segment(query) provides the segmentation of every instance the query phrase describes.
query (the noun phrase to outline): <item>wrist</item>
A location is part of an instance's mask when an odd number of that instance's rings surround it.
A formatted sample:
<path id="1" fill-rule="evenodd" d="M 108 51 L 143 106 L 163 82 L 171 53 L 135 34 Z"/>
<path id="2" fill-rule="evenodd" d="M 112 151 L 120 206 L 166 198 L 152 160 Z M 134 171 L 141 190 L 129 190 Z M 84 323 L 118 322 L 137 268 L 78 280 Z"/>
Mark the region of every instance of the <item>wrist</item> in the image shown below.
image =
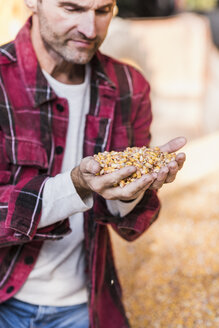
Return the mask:
<path id="1" fill-rule="evenodd" d="M 71 179 L 74 186 L 79 196 L 83 199 L 87 197 L 91 194 L 91 191 L 83 180 L 80 175 L 80 170 L 78 166 L 71 171 Z"/>

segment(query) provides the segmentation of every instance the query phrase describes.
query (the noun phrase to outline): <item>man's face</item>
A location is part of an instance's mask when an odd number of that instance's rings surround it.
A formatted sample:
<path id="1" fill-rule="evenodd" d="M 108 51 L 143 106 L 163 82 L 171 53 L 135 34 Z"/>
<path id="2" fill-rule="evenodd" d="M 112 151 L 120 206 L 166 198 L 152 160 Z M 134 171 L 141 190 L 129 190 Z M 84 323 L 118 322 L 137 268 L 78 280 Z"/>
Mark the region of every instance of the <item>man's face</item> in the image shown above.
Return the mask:
<path id="1" fill-rule="evenodd" d="M 109 24 L 113 14 L 113 9 L 115 4 L 115 0 L 37 0 L 37 13 L 39 24 L 40 33 L 45 46 L 48 52 L 52 55 L 63 59 L 67 62 L 70 62 L 76 64 L 85 64 L 89 62 L 105 38 Z"/>

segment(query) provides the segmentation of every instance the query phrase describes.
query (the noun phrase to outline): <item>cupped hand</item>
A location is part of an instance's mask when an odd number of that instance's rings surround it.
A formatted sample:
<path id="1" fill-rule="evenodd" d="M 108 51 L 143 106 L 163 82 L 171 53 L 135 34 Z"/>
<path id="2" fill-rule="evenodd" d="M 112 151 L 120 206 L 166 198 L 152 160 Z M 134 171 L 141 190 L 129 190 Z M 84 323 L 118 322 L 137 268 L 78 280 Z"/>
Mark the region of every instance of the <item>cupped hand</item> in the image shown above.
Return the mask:
<path id="1" fill-rule="evenodd" d="M 74 185 L 78 193 L 82 199 L 93 192 L 100 194 L 104 198 L 110 200 L 119 200 L 128 201 L 136 198 L 141 194 L 148 189 L 159 189 L 166 183 L 170 183 L 174 181 L 179 170 L 183 167 L 186 157 L 184 153 L 179 153 L 174 161 L 172 161 L 166 166 L 161 168 L 159 172 L 145 175 L 122 188 L 118 185 L 120 181 L 132 175 L 137 169 L 133 166 L 129 166 L 105 175 L 98 175 L 101 169 L 100 164 L 92 157 L 86 157 L 81 161 L 80 165 L 73 169 L 71 173 L 71 177 Z M 182 148 L 186 143 L 186 139 L 183 137 L 178 137 L 159 147 L 161 151 L 170 153 L 175 152 Z"/>
<path id="2" fill-rule="evenodd" d="M 178 172 L 183 166 L 186 159 L 186 157 L 185 153 L 181 152 L 176 155 L 176 159 L 175 160 L 170 162 L 167 166 L 161 168 L 159 172 L 157 173 L 157 177 L 153 183 L 151 184 L 150 189 L 159 189 L 166 183 L 170 183 L 174 181 L 176 177 Z M 167 143 L 159 147 L 162 152 L 166 152 L 171 153 L 175 152 L 179 150 L 185 145 L 187 141 L 185 137 L 178 137 L 171 140 Z"/>
<path id="3" fill-rule="evenodd" d="M 117 171 L 104 175 L 96 175 L 100 172 L 101 168 L 98 162 L 91 157 L 85 157 L 81 162 L 79 166 L 72 170 L 71 175 L 72 180 L 75 187 L 78 193 L 82 199 L 92 192 L 95 192 L 99 194 L 104 198 L 110 200 L 116 200 L 128 201 L 136 198 L 144 191 L 148 189 L 152 184 L 156 178 L 156 174 L 145 175 L 131 183 L 122 188 L 118 185 L 120 181 L 126 178 L 136 172 L 136 167 L 132 166 L 125 167 Z"/>

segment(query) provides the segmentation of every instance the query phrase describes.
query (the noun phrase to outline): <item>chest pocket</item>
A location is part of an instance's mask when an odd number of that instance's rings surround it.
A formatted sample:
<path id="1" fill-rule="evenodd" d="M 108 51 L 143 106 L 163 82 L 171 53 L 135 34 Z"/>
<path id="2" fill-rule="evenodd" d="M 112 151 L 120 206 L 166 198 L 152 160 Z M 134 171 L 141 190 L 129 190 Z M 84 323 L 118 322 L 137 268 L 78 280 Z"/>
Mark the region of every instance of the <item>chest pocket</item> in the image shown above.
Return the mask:
<path id="1" fill-rule="evenodd" d="M 112 124 L 110 118 L 98 117 L 93 116 L 91 115 L 87 115 L 86 118 L 85 132 L 84 145 L 84 156 L 94 156 L 92 155 L 99 152 L 103 152 L 107 147 L 107 143 L 109 143 L 109 136 Z"/>
<path id="2" fill-rule="evenodd" d="M 5 137 L 5 152 L 7 156 L 7 160 L 10 164 L 22 166 L 29 166 L 36 167 L 42 169 L 48 169 L 48 159 L 46 151 L 42 144 L 39 143 L 35 141 L 19 138 L 15 138 L 13 139 L 9 137 Z"/>
<path id="3" fill-rule="evenodd" d="M 133 135 L 132 128 L 130 123 L 126 123 L 128 124 L 120 126 L 115 126 L 113 127 L 112 136 L 111 148 L 114 150 L 119 151 L 125 151 L 123 150 L 127 147 L 132 147 L 133 145 Z"/>

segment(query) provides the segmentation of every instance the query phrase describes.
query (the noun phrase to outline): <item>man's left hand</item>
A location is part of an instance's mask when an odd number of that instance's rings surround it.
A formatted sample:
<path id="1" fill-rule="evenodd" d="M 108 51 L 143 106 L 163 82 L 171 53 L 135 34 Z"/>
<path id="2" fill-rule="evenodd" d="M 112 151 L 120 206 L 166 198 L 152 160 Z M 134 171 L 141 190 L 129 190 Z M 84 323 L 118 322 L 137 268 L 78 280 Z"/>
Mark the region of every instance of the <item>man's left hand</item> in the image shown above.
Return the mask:
<path id="1" fill-rule="evenodd" d="M 166 183 L 170 183 L 174 181 L 179 170 L 182 168 L 185 161 L 186 157 L 185 153 L 178 153 L 175 160 L 170 162 L 167 166 L 161 168 L 159 172 L 157 173 L 157 177 L 151 185 L 149 189 L 159 189 Z M 183 147 L 186 143 L 186 138 L 182 137 L 178 137 L 174 139 L 173 139 L 167 143 L 159 147 L 162 152 L 166 152 L 171 153 L 175 152 Z"/>

